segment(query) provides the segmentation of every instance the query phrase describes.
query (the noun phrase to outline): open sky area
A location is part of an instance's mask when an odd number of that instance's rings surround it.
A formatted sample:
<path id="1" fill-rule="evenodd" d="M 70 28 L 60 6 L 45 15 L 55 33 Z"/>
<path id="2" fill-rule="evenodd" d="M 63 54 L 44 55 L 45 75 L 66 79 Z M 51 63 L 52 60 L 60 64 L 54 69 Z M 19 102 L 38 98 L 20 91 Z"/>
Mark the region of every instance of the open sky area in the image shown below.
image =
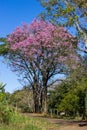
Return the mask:
<path id="1" fill-rule="evenodd" d="M 42 11 L 43 11 L 43 9 L 37 0 L 0 0 L 0 37 L 6 37 L 6 35 L 10 34 L 16 27 L 21 25 L 23 23 L 28 23 L 32 22 L 33 19 L 37 17 L 38 14 Z M 7 66 L 6 61 L 4 61 L 6 63 L 3 63 L 3 61 L 2 57 L 0 57 L 0 82 L 3 82 L 3 84 L 6 84 L 5 90 L 7 91 L 5 92 L 11 92 L 11 93 L 15 90 L 19 89 L 23 87 L 19 82 L 17 79 L 18 79 L 18 78 L 15 73 L 10 70 L 10 67 Z"/>

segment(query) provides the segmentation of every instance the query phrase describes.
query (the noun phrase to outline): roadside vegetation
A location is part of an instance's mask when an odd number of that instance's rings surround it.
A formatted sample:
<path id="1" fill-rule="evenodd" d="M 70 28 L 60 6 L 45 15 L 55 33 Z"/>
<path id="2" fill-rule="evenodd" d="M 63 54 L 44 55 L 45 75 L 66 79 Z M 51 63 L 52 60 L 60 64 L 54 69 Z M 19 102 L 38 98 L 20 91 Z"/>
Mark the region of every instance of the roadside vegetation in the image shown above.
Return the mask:
<path id="1" fill-rule="evenodd" d="M 42 118 L 32 117 L 30 116 L 17 113 L 13 113 L 13 114 L 10 118 L 9 124 L 7 124 L 7 122 L 0 123 L 0 130 L 43 130 L 56 129 L 54 130 L 58 129 L 58 125 L 53 124 L 48 122 L 47 120 Z"/>

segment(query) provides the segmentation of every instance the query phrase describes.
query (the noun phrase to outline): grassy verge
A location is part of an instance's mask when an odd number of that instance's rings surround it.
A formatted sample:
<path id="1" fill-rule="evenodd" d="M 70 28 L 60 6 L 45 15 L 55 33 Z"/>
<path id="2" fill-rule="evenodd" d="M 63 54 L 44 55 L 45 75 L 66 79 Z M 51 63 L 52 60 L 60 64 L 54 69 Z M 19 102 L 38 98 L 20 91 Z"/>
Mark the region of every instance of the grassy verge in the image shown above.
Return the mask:
<path id="1" fill-rule="evenodd" d="M 9 125 L 1 124 L 0 125 L 0 130 L 52 130 L 50 129 L 54 130 L 58 130 L 58 126 L 50 123 L 46 121 L 46 119 L 39 118 L 26 116 L 25 115 L 15 114 L 17 115 L 13 116 L 11 121 Z"/>

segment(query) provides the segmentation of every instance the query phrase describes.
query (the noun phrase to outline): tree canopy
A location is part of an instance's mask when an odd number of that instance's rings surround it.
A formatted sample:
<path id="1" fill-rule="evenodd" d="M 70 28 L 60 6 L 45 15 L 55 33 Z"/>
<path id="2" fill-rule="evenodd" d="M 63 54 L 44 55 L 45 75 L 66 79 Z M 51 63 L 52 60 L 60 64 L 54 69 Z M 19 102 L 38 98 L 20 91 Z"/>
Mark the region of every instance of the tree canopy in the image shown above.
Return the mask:
<path id="1" fill-rule="evenodd" d="M 71 33 L 72 33 L 77 36 L 79 40 L 84 41 L 86 48 L 87 48 L 87 23 L 86 25 L 87 19 L 87 4 L 86 0 L 76 0 L 78 1 L 72 0 L 73 1 L 65 0 L 39 0 L 41 4 L 45 9 L 45 10 L 42 14 L 41 12 L 41 16 L 42 18 L 46 17 L 45 18 L 53 23 L 61 25 L 67 27 L 68 30 L 70 31 L 71 28 Z M 85 50 L 87 51 L 87 49 Z"/>
<path id="2" fill-rule="evenodd" d="M 47 88 L 50 84 L 54 83 L 57 79 L 54 78 L 54 76 L 61 72 L 63 72 L 62 73 L 68 69 L 67 67 L 72 68 L 70 67 L 74 68 L 75 66 L 71 64 L 75 63 L 74 61 L 75 59 L 77 63 L 78 62 L 78 58 L 74 49 L 74 47 L 76 47 L 77 42 L 75 38 L 64 29 L 63 27 L 55 26 L 51 23 L 41 20 L 35 20 L 29 25 L 27 24 L 17 28 L 9 35 L 7 39 L 8 43 L 9 52 L 7 56 L 8 59 L 10 59 L 10 65 L 12 66 L 13 70 L 17 72 L 21 75 L 23 76 L 23 81 L 24 79 L 24 78 L 28 80 L 28 83 L 33 89 L 34 94 L 35 98 L 33 99 L 37 99 L 36 97 L 40 96 L 39 98 L 41 101 L 41 95 L 44 95 L 44 100 L 48 100 L 46 99 L 45 99 L 47 95 Z"/>

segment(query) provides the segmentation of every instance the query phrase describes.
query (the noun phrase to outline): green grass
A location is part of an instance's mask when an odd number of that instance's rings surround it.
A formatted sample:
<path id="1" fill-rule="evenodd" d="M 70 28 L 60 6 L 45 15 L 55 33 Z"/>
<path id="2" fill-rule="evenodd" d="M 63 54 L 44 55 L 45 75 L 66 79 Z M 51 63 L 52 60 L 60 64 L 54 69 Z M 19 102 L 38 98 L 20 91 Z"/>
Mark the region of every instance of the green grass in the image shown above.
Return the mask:
<path id="1" fill-rule="evenodd" d="M 17 114 L 14 116 L 13 116 L 11 121 L 9 125 L 1 124 L 0 125 L 0 130 L 52 130 L 50 129 L 55 130 L 59 129 L 58 128 L 58 126 L 50 123 L 47 121 L 45 120 L 47 119 L 32 117 L 30 117 L 26 115 L 25 117 L 25 115 Z"/>

